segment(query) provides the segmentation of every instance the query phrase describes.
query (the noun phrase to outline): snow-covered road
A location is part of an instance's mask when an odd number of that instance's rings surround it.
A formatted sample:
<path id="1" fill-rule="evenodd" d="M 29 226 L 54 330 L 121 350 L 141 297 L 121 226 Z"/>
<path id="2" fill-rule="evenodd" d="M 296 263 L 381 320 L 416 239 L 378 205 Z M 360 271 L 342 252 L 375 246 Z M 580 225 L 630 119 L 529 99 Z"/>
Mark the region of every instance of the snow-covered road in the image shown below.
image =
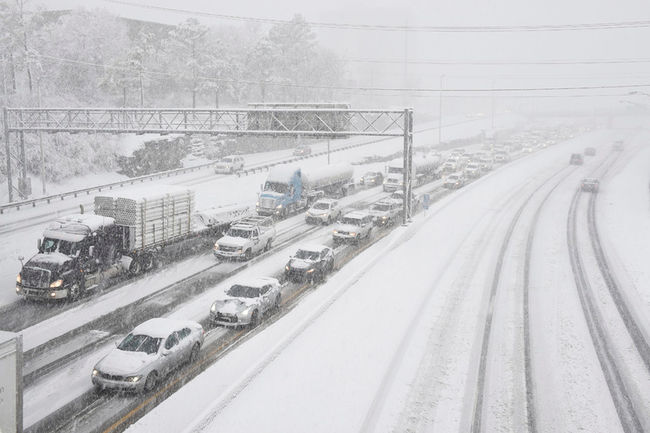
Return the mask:
<path id="1" fill-rule="evenodd" d="M 649 137 L 604 130 L 524 158 L 443 199 L 407 227 L 400 228 L 356 258 L 280 320 L 235 349 L 131 427 L 129 432 L 162 431 L 246 431 L 468 431 L 475 418 L 476 387 L 486 313 L 494 314 L 493 333 L 486 369 L 486 399 L 483 407 L 483 431 L 518 431 L 527 429 L 521 334 L 521 294 L 523 254 L 534 211 L 552 187 L 558 184 L 541 211 L 532 252 L 530 299 L 532 362 L 538 431 L 622 431 L 580 308 L 567 251 L 566 221 L 569 204 L 580 179 L 597 167 L 610 151 L 612 139 L 621 135 L 636 143 Z M 521 216 L 521 227 L 515 230 L 503 266 L 505 278 L 500 281 L 493 304 L 489 303 L 498 253 L 515 213 L 537 187 L 555 179 L 539 190 Z M 569 154 L 595 144 L 599 156 L 587 160 L 584 167 L 566 168 Z M 615 179 L 627 170 L 617 164 L 609 174 Z M 563 180 L 556 176 L 559 170 L 571 170 Z M 637 401 L 648 413 L 648 401 Z M 646 287 L 648 279 L 641 279 L 640 287 Z M 638 183 L 640 179 L 628 177 L 628 182 Z"/>

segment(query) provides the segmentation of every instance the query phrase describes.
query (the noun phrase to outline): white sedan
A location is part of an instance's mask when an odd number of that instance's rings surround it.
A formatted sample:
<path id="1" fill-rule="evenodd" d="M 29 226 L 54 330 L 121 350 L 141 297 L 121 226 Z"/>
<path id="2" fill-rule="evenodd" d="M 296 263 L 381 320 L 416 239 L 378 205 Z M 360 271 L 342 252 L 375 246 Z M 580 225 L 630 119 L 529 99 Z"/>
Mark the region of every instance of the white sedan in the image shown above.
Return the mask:
<path id="1" fill-rule="evenodd" d="M 204 334 L 202 326 L 197 322 L 162 318 L 153 318 L 139 325 L 120 342 L 112 351 L 96 364 L 92 372 L 92 383 L 98 390 L 107 389 L 121 389 L 139 392 L 150 392 L 162 378 L 186 362 L 192 363 L 197 360 L 200 348 L 203 342 Z"/>
<path id="2" fill-rule="evenodd" d="M 232 285 L 226 292 L 227 298 L 215 301 L 212 305 L 210 311 L 210 318 L 213 324 L 231 327 L 248 326 L 255 327 L 265 313 L 278 309 L 281 301 L 281 285 L 276 278 L 266 277 L 243 280 Z"/>

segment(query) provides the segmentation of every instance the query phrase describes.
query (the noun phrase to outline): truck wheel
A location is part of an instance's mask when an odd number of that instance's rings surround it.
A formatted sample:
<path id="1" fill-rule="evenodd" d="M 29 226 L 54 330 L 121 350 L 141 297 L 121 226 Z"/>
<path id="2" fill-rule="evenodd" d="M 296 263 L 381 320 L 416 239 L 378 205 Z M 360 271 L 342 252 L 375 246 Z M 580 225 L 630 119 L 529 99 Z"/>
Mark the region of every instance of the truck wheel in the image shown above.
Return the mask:
<path id="1" fill-rule="evenodd" d="M 129 267 L 129 274 L 133 276 L 139 275 L 142 271 L 142 264 L 140 258 L 136 257 L 133 257 Z"/>
<path id="2" fill-rule="evenodd" d="M 76 282 L 72 284 L 68 290 L 68 300 L 71 302 L 78 300 L 81 295 L 81 288 L 78 282 Z"/>
<path id="3" fill-rule="evenodd" d="M 142 257 L 142 267 L 144 272 L 147 272 L 153 269 L 155 264 L 154 256 L 151 254 L 146 254 L 146 255 Z"/>

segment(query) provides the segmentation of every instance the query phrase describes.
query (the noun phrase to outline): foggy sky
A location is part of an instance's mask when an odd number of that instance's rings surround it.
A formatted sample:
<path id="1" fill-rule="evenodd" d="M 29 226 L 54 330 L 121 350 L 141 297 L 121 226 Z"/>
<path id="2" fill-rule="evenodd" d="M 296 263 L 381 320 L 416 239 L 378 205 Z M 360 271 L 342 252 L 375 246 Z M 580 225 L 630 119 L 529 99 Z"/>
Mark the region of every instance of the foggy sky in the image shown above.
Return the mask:
<path id="1" fill-rule="evenodd" d="M 410 88 L 439 88 L 442 74 L 444 88 L 539 87 L 650 83 L 650 62 L 626 64 L 512 65 L 430 65 L 402 64 L 402 60 L 415 61 L 428 60 L 466 62 L 519 62 L 556 60 L 649 59 L 650 55 L 647 42 L 650 38 L 650 28 L 630 29 L 539 32 L 476 33 L 392 32 L 331 29 L 314 27 L 320 42 L 348 60 L 347 77 L 350 83 L 371 87 Z M 635 0 L 618 1 L 556 0 L 531 2 L 511 0 L 491 1 L 472 0 L 399 2 L 394 0 L 378 0 L 371 2 L 359 0 L 329 0 L 325 2 L 307 2 L 297 0 L 217 2 L 206 0 L 128 0 L 128 2 L 240 16 L 281 19 L 289 19 L 296 13 L 302 14 L 307 21 L 364 24 L 450 26 L 483 26 L 565 24 L 650 20 L 650 2 Z M 52 0 L 47 2 L 46 8 L 71 7 L 100 7 L 118 15 L 175 24 L 193 15 L 140 8 L 109 0 Z M 588 104 L 617 104 L 631 90 L 627 89 L 575 92 L 581 94 L 613 94 L 612 98 L 589 98 Z M 433 93 L 418 93 L 411 105 L 430 104 L 439 97 Z M 195 16 L 206 24 L 244 25 L 239 22 Z M 400 61 L 394 64 L 356 62 L 367 59 Z M 636 95 L 626 98 L 644 103 L 649 97 Z M 650 88 L 637 90 L 650 93 Z M 532 95 L 523 91 L 520 96 Z"/>

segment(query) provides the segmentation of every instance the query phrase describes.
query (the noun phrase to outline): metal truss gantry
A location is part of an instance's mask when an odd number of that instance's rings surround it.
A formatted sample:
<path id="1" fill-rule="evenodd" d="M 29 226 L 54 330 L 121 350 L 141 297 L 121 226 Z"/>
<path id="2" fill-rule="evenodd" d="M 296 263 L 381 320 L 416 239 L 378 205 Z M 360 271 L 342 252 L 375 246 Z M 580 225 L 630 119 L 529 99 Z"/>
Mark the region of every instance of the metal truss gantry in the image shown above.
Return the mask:
<path id="1" fill-rule="evenodd" d="M 147 133 L 176 134 L 246 135 L 327 138 L 341 138 L 356 136 L 404 137 L 404 222 L 411 218 L 411 207 L 412 159 L 413 109 L 395 110 L 313 109 L 306 108 L 290 109 L 269 109 L 265 108 L 224 110 L 212 109 L 124 108 L 4 108 L 3 116 L 9 195 L 9 202 L 13 201 L 14 188 L 12 177 L 13 166 L 20 170 L 19 185 L 24 185 L 26 177 L 24 134 L 40 132 L 53 133 L 88 133 L 143 134 Z M 18 136 L 16 147 L 11 142 L 12 133 Z M 26 198 L 23 190 L 19 187 L 18 191 L 22 198 Z"/>

